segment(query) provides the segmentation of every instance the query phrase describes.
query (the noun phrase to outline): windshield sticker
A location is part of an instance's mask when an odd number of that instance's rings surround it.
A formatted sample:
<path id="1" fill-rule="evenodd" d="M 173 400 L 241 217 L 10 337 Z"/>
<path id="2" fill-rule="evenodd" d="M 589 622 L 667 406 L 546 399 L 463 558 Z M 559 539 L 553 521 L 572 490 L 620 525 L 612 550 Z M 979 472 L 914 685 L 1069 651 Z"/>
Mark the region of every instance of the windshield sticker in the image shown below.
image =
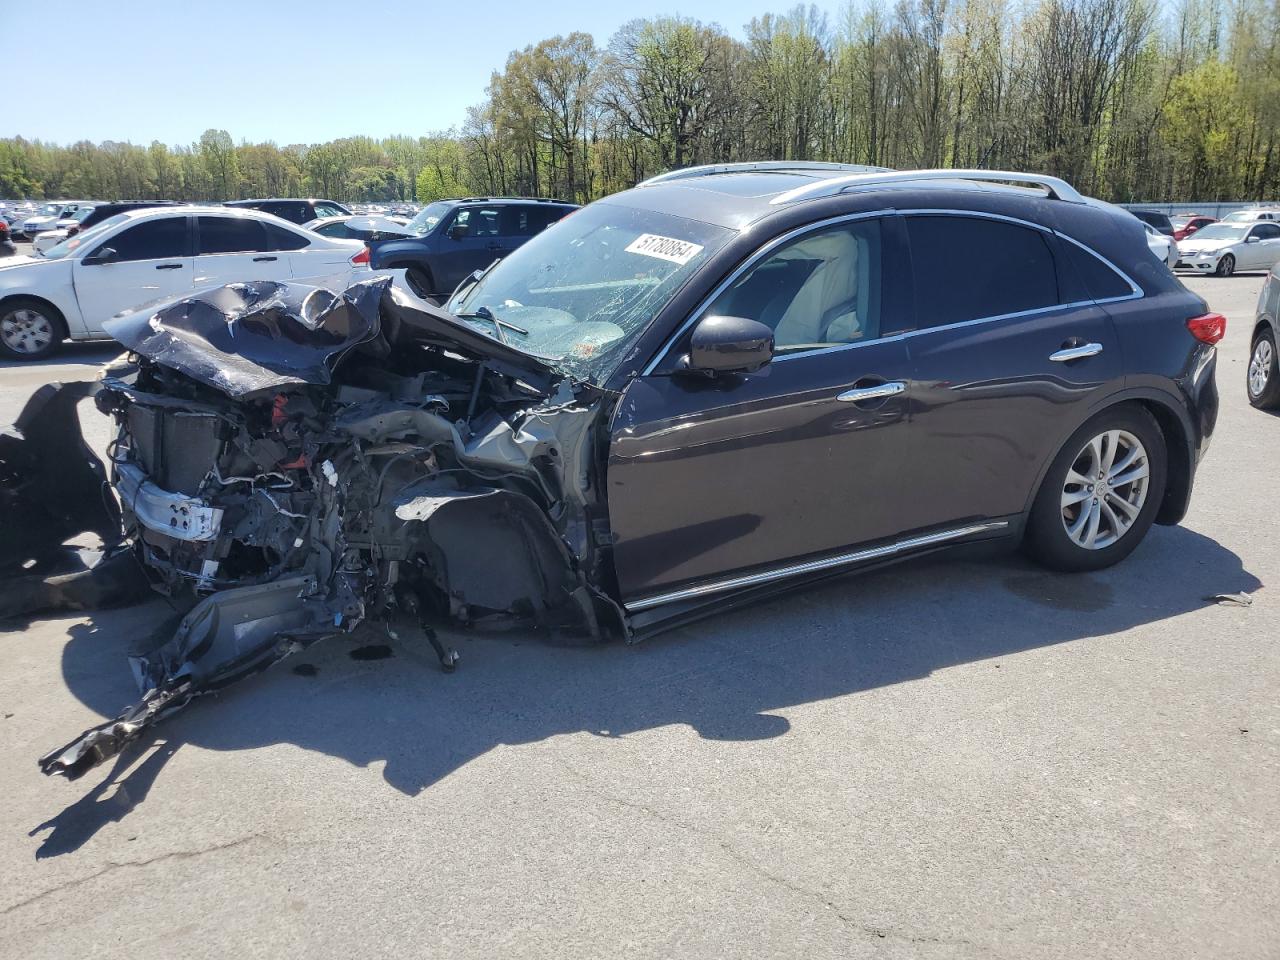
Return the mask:
<path id="1" fill-rule="evenodd" d="M 701 245 L 659 235 L 643 234 L 624 249 L 628 252 L 656 258 L 684 265 L 705 248 Z"/>

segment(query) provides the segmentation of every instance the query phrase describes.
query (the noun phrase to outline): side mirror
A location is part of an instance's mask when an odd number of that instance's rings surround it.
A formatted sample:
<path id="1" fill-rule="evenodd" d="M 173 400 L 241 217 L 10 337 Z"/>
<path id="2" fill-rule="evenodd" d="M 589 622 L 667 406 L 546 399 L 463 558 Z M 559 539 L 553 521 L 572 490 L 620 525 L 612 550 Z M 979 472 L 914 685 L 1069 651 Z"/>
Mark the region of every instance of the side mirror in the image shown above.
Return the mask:
<path id="1" fill-rule="evenodd" d="M 683 368 L 692 372 L 719 373 L 749 373 L 757 370 L 772 361 L 774 349 L 774 331 L 756 320 L 730 316 L 707 316 L 697 323 L 691 334 L 690 351 Z"/>
<path id="2" fill-rule="evenodd" d="M 465 238 L 469 232 L 469 227 L 467 224 L 455 223 L 449 228 L 448 234 L 451 239 L 458 240 Z"/>
<path id="3" fill-rule="evenodd" d="M 118 253 L 114 248 L 108 247 L 102 247 L 83 260 L 84 265 L 98 265 L 111 263 L 117 261 L 119 257 Z"/>
<path id="4" fill-rule="evenodd" d="M 1257 243 L 1261 241 L 1261 237 L 1256 235 L 1252 235 L 1246 238 L 1245 243 L 1248 244 Z"/>

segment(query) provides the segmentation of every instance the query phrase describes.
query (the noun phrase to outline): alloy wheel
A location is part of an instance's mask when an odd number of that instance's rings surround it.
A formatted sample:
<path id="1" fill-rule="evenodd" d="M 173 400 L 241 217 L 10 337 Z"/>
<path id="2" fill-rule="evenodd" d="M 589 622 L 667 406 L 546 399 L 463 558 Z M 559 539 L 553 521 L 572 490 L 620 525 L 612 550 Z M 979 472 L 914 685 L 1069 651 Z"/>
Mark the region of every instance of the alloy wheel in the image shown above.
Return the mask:
<path id="1" fill-rule="evenodd" d="M 1068 469 L 1061 496 L 1061 519 L 1067 535 L 1074 544 L 1088 550 L 1102 550 L 1114 544 L 1128 533 L 1139 516 L 1147 498 L 1150 469 L 1148 454 L 1138 437 L 1126 430 L 1109 430 L 1088 440 Z"/>
<path id="2" fill-rule="evenodd" d="M 36 354 L 44 352 L 53 341 L 55 336 L 53 324 L 48 317 L 36 310 L 25 308 L 20 308 L 5 315 L 0 321 L 0 341 L 13 352 L 20 354 Z"/>
<path id="3" fill-rule="evenodd" d="M 1225 254 L 1220 261 L 1216 272 L 1219 277 L 1231 277 L 1234 273 L 1236 263 L 1235 258 L 1230 254 Z"/>
<path id="4" fill-rule="evenodd" d="M 1266 388 L 1274 358 L 1274 353 L 1271 341 L 1264 336 L 1259 338 L 1254 348 L 1248 369 L 1248 388 L 1251 396 L 1258 397 L 1262 395 Z"/>

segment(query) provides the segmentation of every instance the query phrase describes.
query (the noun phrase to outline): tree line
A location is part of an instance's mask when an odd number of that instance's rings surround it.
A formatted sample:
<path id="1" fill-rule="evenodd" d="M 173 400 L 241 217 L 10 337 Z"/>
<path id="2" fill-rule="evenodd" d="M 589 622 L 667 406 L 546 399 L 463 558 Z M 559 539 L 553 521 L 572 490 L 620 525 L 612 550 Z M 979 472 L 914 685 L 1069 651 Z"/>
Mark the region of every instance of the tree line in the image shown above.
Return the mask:
<path id="1" fill-rule="evenodd" d="M 250 196 L 311 195 L 343 200 L 418 200 L 474 194 L 525 194 L 585 201 L 623 189 L 656 172 L 684 165 L 755 159 L 831 160 L 895 167 L 979 167 L 1041 171 L 1063 177 L 1093 195 L 1117 201 L 1269 199 L 1280 191 L 1280 0 L 1101 0 L 853 0 L 832 16 L 812 4 L 752 19 L 740 40 L 716 25 L 676 16 L 633 20 L 601 46 L 586 32 L 553 37 L 511 53 L 459 127 L 418 137 L 351 137 L 320 144 L 235 143 L 227 131 L 209 130 L 191 146 L 111 142 L 58 145 L 16 139 L 0 140 L 0 195 L 218 200 Z"/>

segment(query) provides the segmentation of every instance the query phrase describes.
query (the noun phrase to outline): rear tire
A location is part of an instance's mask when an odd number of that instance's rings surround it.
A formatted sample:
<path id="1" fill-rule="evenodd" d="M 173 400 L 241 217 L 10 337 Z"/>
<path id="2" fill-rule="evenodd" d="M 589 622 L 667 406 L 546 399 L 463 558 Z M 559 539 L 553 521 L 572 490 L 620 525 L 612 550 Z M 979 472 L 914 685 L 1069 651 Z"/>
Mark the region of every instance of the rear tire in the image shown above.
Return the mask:
<path id="1" fill-rule="evenodd" d="M 1164 495 L 1167 476 L 1167 452 L 1163 435 L 1155 419 L 1143 407 L 1125 404 L 1102 411 L 1079 428 L 1065 444 L 1047 471 L 1028 518 L 1024 547 L 1039 563 L 1056 570 L 1076 573 L 1109 567 L 1128 556 L 1140 543 L 1152 525 Z"/>
<path id="2" fill-rule="evenodd" d="M 62 319 L 52 307 L 36 298 L 16 297 L 5 302 L 0 308 L 0 355 L 10 359 L 26 361 L 43 359 L 54 354 L 60 347 L 65 334 Z"/>
<path id="3" fill-rule="evenodd" d="M 1221 278 L 1226 278 L 1231 276 L 1235 273 L 1236 262 L 1233 254 L 1225 254 L 1220 260 L 1215 271 L 1215 275 Z"/>
<path id="4" fill-rule="evenodd" d="M 1280 407 L 1280 371 L 1277 360 L 1277 347 L 1274 333 L 1270 327 L 1264 327 L 1254 339 L 1246 375 L 1246 388 L 1249 401 L 1254 408 L 1269 410 Z"/>

